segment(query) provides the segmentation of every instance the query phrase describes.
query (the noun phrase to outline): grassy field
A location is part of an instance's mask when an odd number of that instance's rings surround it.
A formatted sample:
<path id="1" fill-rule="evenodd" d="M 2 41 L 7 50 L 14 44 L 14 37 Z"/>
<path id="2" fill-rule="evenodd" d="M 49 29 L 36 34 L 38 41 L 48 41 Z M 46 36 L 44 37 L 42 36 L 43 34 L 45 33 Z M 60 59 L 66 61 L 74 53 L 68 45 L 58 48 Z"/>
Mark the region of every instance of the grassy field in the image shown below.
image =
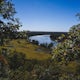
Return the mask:
<path id="1" fill-rule="evenodd" d="M 49 54 L 49 50 L 48 50 L 45 48 L 43 48 L 41 47 L 28 42 L 26 40 L 22 39 L 16 39 L 18 40 L 13 40 L 8 42 L 3 46 L 1 47 L 9 48 L 7 49 L 11 50 L 11 54 L 13 51 L 24 53 L 22 54 L 25 54 L 27 59 L 31 59 L 44 60 L 51 58 L 51 55 Z"/>

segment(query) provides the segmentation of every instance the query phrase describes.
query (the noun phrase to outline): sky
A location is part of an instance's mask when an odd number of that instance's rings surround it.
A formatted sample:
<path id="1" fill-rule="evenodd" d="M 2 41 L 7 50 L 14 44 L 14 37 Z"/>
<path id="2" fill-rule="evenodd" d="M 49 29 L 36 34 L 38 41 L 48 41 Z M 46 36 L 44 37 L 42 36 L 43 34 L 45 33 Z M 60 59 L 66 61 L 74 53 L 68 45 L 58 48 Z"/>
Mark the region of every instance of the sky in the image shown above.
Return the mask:
<path id="1" fill-rule="evenodd" d="M 80 0 L 13 0 L 14 5 L 15 3 L 15 8 L 17 12 L 16 16 L 20 19 L 20 23 L 21 22 L 23 26 L 19 29 L 22 30 L 37 31 L 54 31 L 54 32 L 58 31 L 62 32 L 69 31 L 70 27 L 79 23 L 79 21 L 75 15 L 80 12 Z"/>

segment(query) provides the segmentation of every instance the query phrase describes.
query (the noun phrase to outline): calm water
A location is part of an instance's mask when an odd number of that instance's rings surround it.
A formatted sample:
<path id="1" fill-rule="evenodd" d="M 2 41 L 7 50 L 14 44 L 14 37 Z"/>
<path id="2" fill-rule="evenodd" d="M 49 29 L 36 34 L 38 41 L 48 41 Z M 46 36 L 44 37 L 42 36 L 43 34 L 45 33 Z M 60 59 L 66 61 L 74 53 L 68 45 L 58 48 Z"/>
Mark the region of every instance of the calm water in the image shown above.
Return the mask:
<path id="1" fill-rule="evenodd" d="M 50 37 L 50 35 L 38 35 L 36 36 L 32 36 L 28 39 L 32 40 L 30 41 L 35 40 L 39 42 L 39 44 L 46 43 L 48 44 L 53 43 L 55 46 L 56 44 L 56 42 L 51 40 Z"/>

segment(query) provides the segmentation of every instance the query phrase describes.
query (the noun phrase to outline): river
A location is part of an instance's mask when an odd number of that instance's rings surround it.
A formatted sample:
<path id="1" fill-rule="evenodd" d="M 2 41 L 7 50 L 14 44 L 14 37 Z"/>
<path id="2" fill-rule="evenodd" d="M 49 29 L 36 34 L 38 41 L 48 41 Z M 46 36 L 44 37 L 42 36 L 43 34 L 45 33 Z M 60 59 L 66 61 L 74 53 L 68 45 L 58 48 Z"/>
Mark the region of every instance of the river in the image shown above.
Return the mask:
<path id="1" fill-rule="evenodd" d="M 47 43 L 48 44 L 53 43 L 54 47 L 57 43 L 56 42 L 51 40 L 50 37 L 50 35 L 39 35 L 35 36 L 32 36 L 28 38 L 32 41 L 33 40 L 35 40 L 39 42 L 39 44 Z"/>

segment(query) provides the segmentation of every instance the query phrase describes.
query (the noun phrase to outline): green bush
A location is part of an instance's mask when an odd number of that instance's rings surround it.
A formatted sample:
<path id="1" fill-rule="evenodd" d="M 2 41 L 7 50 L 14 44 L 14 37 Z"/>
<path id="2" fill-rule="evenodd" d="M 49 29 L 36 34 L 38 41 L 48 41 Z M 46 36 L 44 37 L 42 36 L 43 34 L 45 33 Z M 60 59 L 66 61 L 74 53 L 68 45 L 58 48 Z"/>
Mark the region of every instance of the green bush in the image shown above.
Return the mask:
<path id="1" fill-rule="evenodd" d="M 65 40 L 59 43 L 53 50 L 53 59 L 57 61 L 63 62 L 67 62 L 80 59 L 79 57 L 80 55 L 80 24 L 76 25 L 74 25 L 70 30 L 68 34 L 68 35 Z M 62 35 L 60 39 L 64 38 L 63 37 Z"/>

